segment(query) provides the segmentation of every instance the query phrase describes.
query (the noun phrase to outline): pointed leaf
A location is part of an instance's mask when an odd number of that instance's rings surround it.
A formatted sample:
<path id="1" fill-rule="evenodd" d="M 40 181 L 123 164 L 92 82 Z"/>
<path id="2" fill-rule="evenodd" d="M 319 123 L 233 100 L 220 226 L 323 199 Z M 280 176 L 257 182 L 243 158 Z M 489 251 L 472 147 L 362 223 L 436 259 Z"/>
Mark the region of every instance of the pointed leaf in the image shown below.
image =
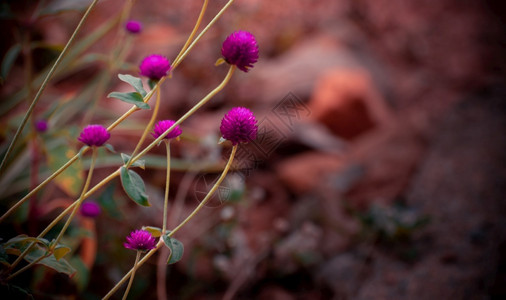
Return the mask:
<path id="1" fill-rule="evenodd" d="M 71 251 L 71 248 L 70 248 L 66 246 L 61 245 L 57 245 L 54 250 L 53 253 L 56 260 L 60 260 L 62 258 L 68 253 Z"/>
<path id="2" fill-rule="evenodd" d="M 131 164 L 131 166 L 138 167 L 139 167 L 144 170 L 145 168 L 145 161 L 143 160 L 138 160 Z M 124 164 L 126 165 L 130 159 L 131 156 L 127 155 L 128 154 L 121 153 L 121 156 Z"/>
<path id="3" fill-rule="evenodd" d="M 21 50 L 21 46 L 20 44 L 16 44 L 9 49 L 5 55 L 1 65 L 0 80 L 4 81 L 8 75 Z"/>
<path id="4" fill-rule="evenodd" d="M 144 97 L 147 93 L 144 89 L 142 82 L 142 81 L 140 78 L 132 76 L 133 75 L 123 74 L 118 74 L 119 79 L 129 84 L 140 94 Z"/>
<path id="5" fill-rule="evenodd" d="M 26 235 L 22 234 L 10 239 L 5 243 L 4 242 L 4 246 L 8 246 L 13 244 L 20 243 L 25 244 L 30 242 L 31 243 L 35 243 L 44 245 L 47 248 L 49 245 L 49 241 L 43 238 L 30 237 Z"/>
<path id="6" fill-rule="evenodd" d="M 58 272 L 63 273 L 71 277 L 77 272 L 64 258 L 57 260 L 53 254 L 49 256 L 44 258 L 37 263 L 45 266 L 55 270 Z M 35 261 L 46 255 L 47 251 L 39 247 L 36 247 L 26 255 L 25 258 L 26 261 L 31 262 Z"/>
<path id="7" fill-rule="evenodd" d="M 148 82 L 148 84 L 151 90 L 153 90 L 154 89 L 158 82 L 159 81 L 155 80 L 149 79 Z"/>
<path id="8" fill-rule="evenodd" d="M 145 191 L 145 186 L 144 182 L 141 177 L 137 173 L 132 170 L 130 170 L 123 166 L 120 170 L 120 176 L 122 185 L 124 190 L 130 198 L 138 204 L 142 206 L 151 206 L 148 201 L 148 197 Z"/>
<path id="9" fill-rule="evenodd" d="M 173 264 L 181 260 L 184 252 L 184 247 L 182 243 L 178 240 L 169 236 L 170 231 L 169 233 L 163 236 L 163 240 L 165 244 L 171 251 L 170 255 L 169 256 L 167 264 Z"/>
<path id="10" fill-rule="evenodd" d="M 125 102 L 133 104 L 142 109 L 150 109 L 150 107 L 147 103 L 143 102 L 143 98 L 142 95 L 137 92 L 119 93 L 121 92 L 112 92 L 106 97 L 111 98 L 116 98 Z"/>
<path id="11" fill-rule="evenodd" d="M 111 152 L 113 153 L 117 153 L 116 152 L 114 148 L 111 144 L 105 143 L 107 144 L 102 145 Z"/>
<path id="12" fill-rule="evenodd" d="M 218 66 L 226 62 L 224 58 L 220 58 L 215 62 L 215 66 Z"/>
<path id="13" fill-rule="evenodd" d="M 142 229 L 148 231 L 152 236 L 156 238 L 161 236 L 162 235 L 162 231 L 161 228 L 150 226 L 143 226 Z"/>

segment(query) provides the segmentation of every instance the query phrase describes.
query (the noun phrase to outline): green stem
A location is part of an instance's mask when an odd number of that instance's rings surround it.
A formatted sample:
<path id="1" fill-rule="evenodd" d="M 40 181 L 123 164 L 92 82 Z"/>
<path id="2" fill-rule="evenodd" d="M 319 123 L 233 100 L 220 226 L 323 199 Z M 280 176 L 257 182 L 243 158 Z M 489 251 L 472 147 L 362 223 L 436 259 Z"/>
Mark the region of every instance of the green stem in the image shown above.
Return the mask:
<path id="1" fill-rule="evenodd" d="M 15 134 L 0 164 L 0 174 L 1 174 L 6 162 L 8 157 L 12 150 L 14 145 L 19 137 L 34 109 L 48 83 L 64 56 L 67 52 L 88 16 L 91 11 L 98 1 L 99 0 L 94 0 L 89 6 L 69 40 L 62 51 L 52 67 L 46 76 L 43 82 L 31 104 L 24 116 L 22 121 Z"/>
<path id="2" fill-rule="evenodd" d="M 170 171 L 171 167 L 170 160 L 170 142 L 169 140 L 165 140 L 166 148 L 167 162 L 166 181 L 166 185 L 164 198 L 164 202 L 163 219 L 162 234 L 164 234 L 166 229 L 167 224 L 167 220 L 168 200 L 169 193 L 170 175 Z"/>
<path id="3" fill-rule="evenodd" d="M 184 121 L 196 111 L 205 104 L 220 91 L 223 89 L 230 80 L 235 70 L 235 66 L 231 65 L 227 74 L 223 81 L 212 91 L 186 113 L 181 117 L 169 128 L 149 145 L 146 148 L 133 158 L 131 163 L 133 163 L 139 159 L 143 156 L 154 147 L 169 133 L 177 126 L 181 124 Z"/>
<path id="4" fill-rule="evenodd" d="M 207 202 L 213 195 L 226 176 L 231 166 L 237 149 L 237 145 L 232 148 L 232 150 L 229 159 L 221 175 L 218 180 L 211 189 L 202 201 L 188 217 L 168 234 L 168 236 L 172 236 L 194 216 Z M 109 292 L 106 296 L 104 296 L 103 300 L 109 299 L 119 288 L 128 278 L 134 274 L 135 270 L 132 268 Z M 151 250 L 138 262 L 137 267 L 139 267 L 143 264 L 164 244 L 161 237 L 155 248 Z"/>
<path id="5" fill-rule="evenodd" d="M 189 216 L 175 228 L 170 232 L 169 236 L 173 236 L 177 231 L 194 217 L 202 207 L 204 207 L 206 203 L 207 203 L 226 176 L 232 164 L 237 149 L 237 145 L 235 145 L 232 149 L 229 159 L 221 175 L 217 181 L 201 202 Z"/>
<path id="6" fill-rule="evenodd" d="M 141 253 L 141 251 L 137 250 L 136 258 L 133 266 L 132 271 L 129 282 L 125 291 L 124 295 L 122 299 L 125 300 L 126 300 L 132 284 L 137 268 Z"/>
<path id="7" fill-rule="evenodd" d="M 44 255 L 31 262 L 13 274 L 7 277 L 6 280 L 10 280 L 20 274 L 29 269 L 29 268 L 43 260 L 45 258 L 51 255 L 52 254 L 48 253 Z"/>
<path id="8" fill-rule="evenodd" d="M 179 57 L 179 59 L 175 60 L 173 63 L 172 67 L 173 69 L 177 67 L 181 61 L 182 61 L 195 45 L 210 28 L 221 16 L 226 10 L 233 2 L 235 0 L 229 0 L 229 1 L 208 24 L 188 47 Z"/>
<path id="9" fill-rule="evenodd" d="M 66 231 L 72 220 L 75 215 L 79 209 L 80 206 L 85 198 L 84 196 L 86 193 L 89 187 L 93 173 L 95 165 L 98 152 L 97 148 L 94 146 L 92 146 L 92 158 L 89 170 L 86 181 L 80 196 L 77 201 L 77 204 L 75 205 L 71 214 L 64 225 L 56 239 L 53 248 L 57 245 Z"/>
<path id="10" fill-rule="evenodd" d="M 154 110 L 153 108 L 153 113 L 149 122 L 146 126 L 141 137 L 138 142 L 127 164 L 126 163 L 127 169 L 133 163 L 132 159 L 142 145 L 145 140 L 155 121 L 159 110 L 161 95 L 161 90 L 158 84 L 157 86 L 157 95 Z"/>
<path id="11" fill-rule="evenodd" d="M 202 20 L 208 5 L 208 0 L 204 0 L 204 3 L 196 23 L 193 29 L 185 43 L 181 50 L 178 54 L 174 61 L 175 62 L 179 61 L 179 60 L 181 56 L 186 50 L 191 42 L 201 24 Z"/>

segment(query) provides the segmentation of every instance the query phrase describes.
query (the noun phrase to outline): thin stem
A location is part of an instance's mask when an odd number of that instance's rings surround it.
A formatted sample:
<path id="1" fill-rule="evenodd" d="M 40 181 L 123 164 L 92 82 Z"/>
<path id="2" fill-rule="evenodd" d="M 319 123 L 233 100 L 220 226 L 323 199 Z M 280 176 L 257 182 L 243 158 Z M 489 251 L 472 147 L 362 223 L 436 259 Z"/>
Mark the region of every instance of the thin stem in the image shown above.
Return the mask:
<path id="1" fill-rule="evenodd" d="M 196 111 L 210 100 L 214 96 L 226 86 L 233 74 L 235 69 L 235 65 L 231 65 L 227 74 L 223 81 L 212 91 L 186 113 L 179 119 L 169 128 L 149 145 L 142 151 L 136 156 L 132 159 L 132 163 L 133 163 L 143 156 L 154 147 L 169 133 L 177 126 L 181 124 L 184 121 Z"/>
<path id="2" fill-rule="evenodd" d="M 59 242 L 66 231 L 72 220 L 79 208 L 85 198 L 84 197 L 89 187 L 93 173 L 95 165 L 98 152 L 96 147 L 92 145 L 92 159 L 90 167 L 88 173 L 86 181 L 80 196 L 77 201 L 77 204 L 75 205 L 71 214 L 64 225 L 56 239 L 56 240 L 53 247 L 55 247 Z"/>
<path id="3" fill-rule="evenodd" d="M 163 219 L 162 234 L 164 234 L 167 226 L 167 219 L 168 199 L 169 194 L 170 176 L 170 171 L 171 167 L 170 160 L 170 142 L 169 140 L 165 140 L 166 150 L 167 160 L 166 183 L 166 185 L 164 198 L 164 202 Z"/>
<path id="4" fill-rule="evenodd" d="M 141 253 L 141 251 L 137 250 L 136 258 L 132 270 L 132 274 L 131 274 L 129 282 L 125 291 L 124 295 L 122 299 L 125 300 L 126 300 L 132 284 L 137 268 Z"/>
<path id="5" fill-rule="evenodd" d="M 188 217 L 180 224 L 169 233 L 168 236 L 172 236 L 194 216 L 207 202 L 212 196 L 222 182 L 229 170 L 231 166 L 237 149 L 237 145 L 232 148 L 232 150 L 229 159 L 221 175 L 217 181 L 202 201 Z M 134 274 L 135 270 L 132 268 L 109 292 L 106 296 L 104 296 L 103 300 L 109 299 L 119 288 L 128 278 Z M 155 248 L 151 250 L 138 262 L 137 267 L 139 267 L 143 264 L 164 244 L 161 237 Z"/>
<path id="6" fill-rule="evenodd" d="M 173 236 L 177 231 L 194 217 L 202 207 L 204 207 L 206 203 L 207 203 L 226 176 L 232 164 L 237 149 L 237 145 L 235 145 L 232 149 L 229 159 L 221 175 L 217 181 L 201 202 L 189 216 L 175 228 L 170 232 L 169 236 Z"/>
<path id="7" fill-rule="evenodd" d="M 196 23 L 186 42 L 177 56 L 174 60 L 175 62 L 179 60 L 182 54 L 188 47 L 196 33 L 198 29 L 199 28 L 208 5 L 208 0 L 204 0 L 204 3 Z"/>
<path id="8" fill-rule="evenodd" d="M 9 280 L 13 278 L 22 273 L 34 265 L 38 263 L 51 254 L 48 253 L 44 255 L 31 262 L 16 272 L 6 278 L 6 280 Z"/>
<path id="9" fill-rule="evenodd" d="M 142 145 L 145 140 L 155 121 L 159 110 L 161 95 L 161 90 L 159 86 L 157 84 L 157 95 L 154 110 L 153 108 L 153 113 L 148 124 L 146 126 L 141 137 L 138 142 L 134 150 L 131 155 L 130 159 L 126 165 L 128 169 L 132 163 L 132 159 Z"/>
<path id="10" fill-rule="evenodd" d="M 59 65 L 64 56 L 67 52 L 88 16 L 91 11 L 99 0 L 94 0 L 89 6 L 69 40 L 62 51 L 52 67 L 48 73 L 31 104 L 24 116 L 22 121 L 15 134 L 0 164 L 0 174 L 1 174 L 6 162 L 8 157 L 12 151 L 13 147 L 32 113 L 35 107 L 47 85 L 50 79 Z"/>
<path id="11" fill-rule="evenodd" d="M 177 61 L 176 59 L 171 67 L 176 68 L 179 64 L 182 61 L 195 45 L 210 28 L 221 16 L 226 10 L 233 2 L 235 0 L 229 0 L 229 1 L 208 24 L 195 39 L 179 58 Z"/>

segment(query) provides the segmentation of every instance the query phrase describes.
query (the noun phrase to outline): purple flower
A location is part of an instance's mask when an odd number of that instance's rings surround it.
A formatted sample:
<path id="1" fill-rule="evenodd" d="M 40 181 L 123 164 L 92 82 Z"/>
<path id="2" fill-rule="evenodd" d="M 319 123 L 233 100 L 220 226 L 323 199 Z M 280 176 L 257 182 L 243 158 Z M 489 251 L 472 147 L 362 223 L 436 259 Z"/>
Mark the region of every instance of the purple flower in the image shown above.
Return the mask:
<path id="1" fill-rule="evenodd" d="M 136 34 L 141 32 L 142 28 L 142 23 L 138 21 L 134 20 L 129 20 L 125 25 L 125 29 L 129 32 L 133 34 Z"/>
<path id="2" fill-rule="evenodd" d="M 92 218 L 96 217 L 101 214 L 101 209 L 99 205 L 96 202 L 92 201 L 87 201 L 83 203 L 80 208 L 80 214 L 83 216 Z"/>
<path id="3" fill-rule="evenodd" d="M 89 146 L 101 146 L 110 138 L 110 134 L 105 127 L 104 127 L 100 125 L 88 125 L 83 129 L 78 138 L 78 140 Z"/>
<path id="4" fill-rule="evenodd" d="M 36 130 L 41 133 L 47 131 L 48 127 L 48 125 L 47 121 L 43 120 L 40 120 L 36 122 L 35 125 Z"/>
<path id="5" fill-rule="evenodd" d="M 258 51 L 258 46 L 254 36 L 250 33 L 246 31 L 236 31 L 229 35 L 223 43 L 222 48 L 222 55 L 229 64 L 236 65 L 241 71 L 248 72 L 249 68 L 252 68 L 254 63 L 258 60 L 259 56 Z"/>
<path id="6" fill-rule="evenodd" d="M 254 115 L 249 109 L 242 107 L 237 107 L 230 110 L 223 118 L 221 122 L 220 130 L 222 135 L 224 139 L 231 141 L 233 145 L 237 145 L 239 143 L 246 143 L 256 138 L 258 129 L 257 122 Z"/>
<path id="7" fill-rule="evenodd" d="M 156 122 L 158 123 L 154 126 L 152 135 L 155 139 L 159 137 L 161 135 L 175 123 L 175 121 L 171 120 L 163 120 L 158 122 Z M 176 125 L 172 131 L 167 134 L 164 138 L 165 139 L 172 139 L 178 137 L 182 132 L 178 125 Z"/>
<path id="8" fill-rule="evenodd" d="M 124 243 L 124 247 L 129 249 L 136 250 L 144 251 L 154 249 L 156 244 L 155 238 L 147 231 L 145 230 L 136 230 L 132 232 L 131 232 L 129 236 L 126 237 L 127 242 Z"/>
<path id="9" fill-rule="evenodd" d="M 153 80 L 158 80 L 167 75 L 167 74 L 171 67 L 170 62 L 165 56 L 159 55 L 154 54 L 146 57 L 140 64 L 140 74 L 149 78 Z"/>

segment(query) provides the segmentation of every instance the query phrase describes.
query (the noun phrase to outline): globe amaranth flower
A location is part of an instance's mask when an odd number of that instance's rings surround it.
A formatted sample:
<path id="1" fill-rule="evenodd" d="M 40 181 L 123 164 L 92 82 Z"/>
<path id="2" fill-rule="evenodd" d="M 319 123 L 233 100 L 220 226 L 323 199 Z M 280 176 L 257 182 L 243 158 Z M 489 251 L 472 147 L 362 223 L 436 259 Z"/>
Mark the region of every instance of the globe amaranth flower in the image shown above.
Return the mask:
<path id="1" fill-rule="evenodd" d="M 48 125 L 47 121 L 43 120 L 40 120 L 35 123 L 35 130 L 36 128 L 37 132 L 42 132 L 40 133 L 47 131 L 48 127 Z"/>
<path id="2" fill-rule="evenodd" d="M 235 107 L 228 112 L 223 118 L 221 122 L 220 130 L 222 135 L 224 139 L 231 141 L 234 146 L 240 143 L 246 143 L 255 139 L 257 135 L 258 128 L 257 121 L 255 117 L 252 112 L 248 109 L 243 107 Z"/>
<path id="3" fill-rule="evenodd" d="M 99 125 L 93 124 L 95 125 L 89 125 L 84 128 L 80 134 L 78 138 L 78 140 L 89 146 L 101 146 L 110 138 L 110 134 L 105 127 Z"/>
<path id="4" fill-rule="evenodd" d="M 140 74 L 149 78 L 157 81 L 163 77 L 166 76 L 168 72 L 171 68 L 170 62 L 165 56 L 159 55 L 153 54 L 155 55 L 150 55 L 144 58 L 140 65 Z"/>
<path id="5" fill-rule="evenodd" d="M 142 29 L 142 23 L 138 21 L 134 20 L 129 20 L 125 25 L 125 29 L 130 33 L 135 34 L 140 33 Z"/>
<path id="6" fill-rule="evenodd" d="M 235 31 L 224 40 L 222 47 L 222 54 L 226 62 L 230 64 L 235 65 L 241 70 L 245 72 L 252 68 L 254 63 L 256 63 L 259 57 L 259 54 L 257 42 L 252 34 L 246 31 Z"/>
<path id="7" fill-rule="evenodd" d="M 92 201 L 85 201 L 80 207 L 80 214 L 85 217 L 95 218 L 96 217 L 101 214 L 101 209 L 99 205 L 96 202 Z"/>
<path id="8" fill-rule="evenodd" d="M 131 231 L 130 235 L 126 237 L 127 242 L 124 243 L 124 247 L 129 249 L 143 251 L 150 250 L 154 248 L 155 248 L 156 242 L 154 237 L 148 231 L 144 230 L 136 230 L 132 232 Z"/>
<path id="9" fill-rule="evenodd" d="M 176 122 L 172 120 L 161 120 L 154 125 L 152 136 L 156 139 L 172 126 Z M 180 125 L 176 125 L 171 132 L 170 132 L 163 138 L 166 139 L 171 139 L 176 138 L 180 135 L 181 135 L 182 131 L 179 126 Z"/>

